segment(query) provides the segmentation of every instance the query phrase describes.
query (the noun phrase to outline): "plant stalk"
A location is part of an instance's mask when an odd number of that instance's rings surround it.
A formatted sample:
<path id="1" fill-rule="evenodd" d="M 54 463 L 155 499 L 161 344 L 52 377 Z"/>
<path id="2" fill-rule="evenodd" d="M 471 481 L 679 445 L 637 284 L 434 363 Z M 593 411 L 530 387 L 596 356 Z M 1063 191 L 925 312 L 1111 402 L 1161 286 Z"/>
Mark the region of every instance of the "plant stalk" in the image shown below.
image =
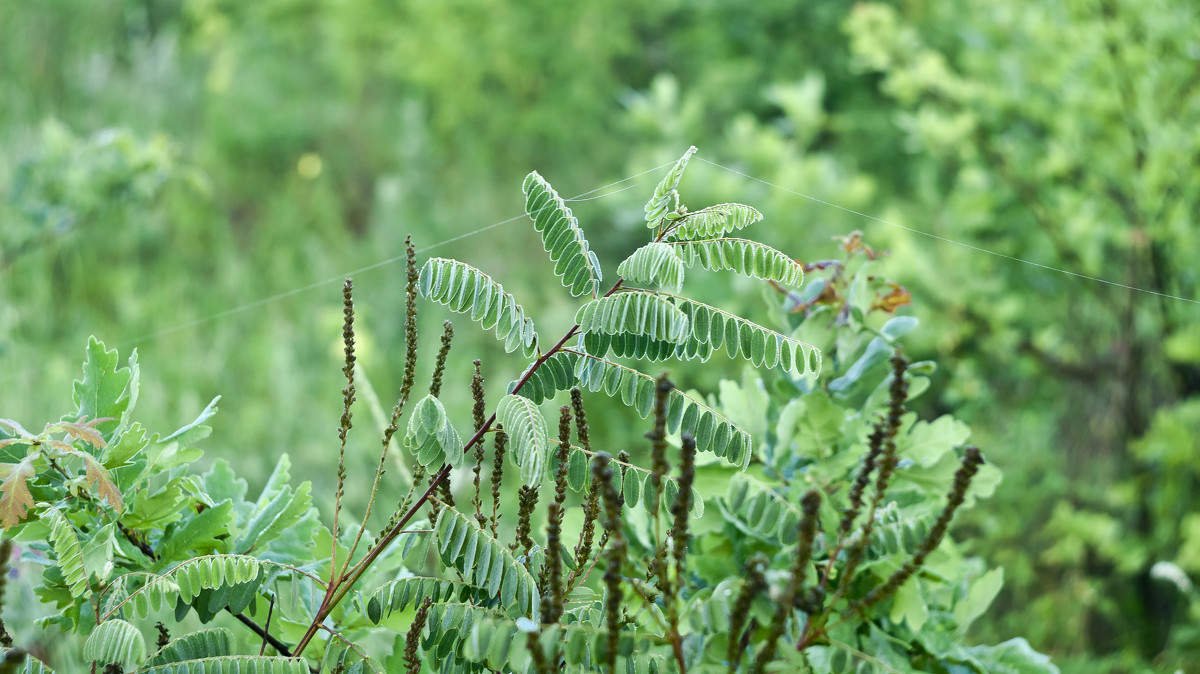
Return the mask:
<path id="1" fill-rule="evenodd" d="M 449 474 L 451 468 L 449 464 L 444 464 L 425 491 L 396 522 L 393 526 L 354 567 L 331 583 L 319 608 L 305 633 L 297 643 L 292 657 L 299 657 L 319 630 L 322 623 L 370 566 L 405 528 L 408 523 L 425 504 Z M 575 323 L 557 343 L 539 357 L 516 384 L 512 392 L 517 393 L 545 362 L 564 347 L 567 341 L 578 334 L 581 325 Z M 470 451 L 474 444 L 482 440 L 495 422 L 497 414 L 493 413 L 486 422 L 464 445 L 464 453 Z M 614 284 L 602 297 L 608 297 L 621 288 L 624 279 L 618 278 Z"/>

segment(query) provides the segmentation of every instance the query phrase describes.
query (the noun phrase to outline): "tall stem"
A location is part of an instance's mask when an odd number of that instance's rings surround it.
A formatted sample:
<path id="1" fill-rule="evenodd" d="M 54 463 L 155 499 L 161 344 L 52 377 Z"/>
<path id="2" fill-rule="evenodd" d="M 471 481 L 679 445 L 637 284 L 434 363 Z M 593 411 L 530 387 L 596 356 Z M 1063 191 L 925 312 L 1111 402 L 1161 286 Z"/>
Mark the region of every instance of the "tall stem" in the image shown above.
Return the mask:
<path id="1" fill-rule="evenodd" d="M 299 657 L 319 630 L 322 623 L 370 566 L 406 527 L 408 523 L 425 504 L 452 469 L 449 464 L 444 464 L 425 491 L 354 567 L 331 583 L 309 627 L 293 651 L 293 657 Z M 512 393 L 517 393 L 543 364 L 564 347 L 567 341 L 579 333 L 580 325 L 575 323 L 557 343 L 539 357 L 514 386 Z M 496 416 L 494 412 L 488 419 L 464 445 L 463 452 L 469 452 L 476 442 L 480 442 L 495 422 Z M 618 278 L 614 284 L 602 297 L 608 297 L 621 288 L 624 279 Z"/>

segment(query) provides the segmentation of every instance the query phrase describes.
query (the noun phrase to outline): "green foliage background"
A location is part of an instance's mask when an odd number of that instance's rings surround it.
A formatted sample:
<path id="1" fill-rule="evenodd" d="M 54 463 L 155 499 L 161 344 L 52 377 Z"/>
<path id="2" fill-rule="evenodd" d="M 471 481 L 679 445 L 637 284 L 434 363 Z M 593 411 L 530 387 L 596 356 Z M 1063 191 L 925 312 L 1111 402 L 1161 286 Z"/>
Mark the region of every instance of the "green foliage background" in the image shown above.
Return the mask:
<path id="1" fill-rule="evenodd" d="M 1007 568 L 999 605 L 972 628 L 992 642 L 1018 634 L 1076 671 L 1135 671 L 1184 666 L 1200 646 L 1200 602 L 1191 584 L 1200 572 L 1200 521 L 1195 494 L 1200 413 L 1200 309 L 1194 304 L 1089 281 L 918 235 L 802 198 L 796 192 L 1006 256 L 1185 298 L 1197 299 L 1200 189 L 1200 16 L 1188 0 L 932 0 L 894 3 L 457 1 L 441 3 L 367 1 L 57 0 L 0 5 L 0 412 L 31 424 L 67 407 L 79 347 L 91 332 L 124 351 L 137 346 L 144 372 L 141 413 L 149 427 L 175 428 L 219 393 L 225 402 L 207 452 L 229 458 L 257 490 L 284 450 L 318 494 L 329 494 L 339 403 L 337 286 L 314 284 L 401 255 L 409 231 L 427 254 L 469 259 L 551 314 L 558 290 L 533 285 L 548 272 L 534 231 L 503 225 L 438 248 L 431 246 L 523 212 L 515 186 L 534 167 L 566 194 L 581 193 L 672 160 L 692 142 L 710 159 L 787 189 L 778 189 L 696 161 L 686 181 L 695 202 L 745 201 L 767 214 L 763 240 L 806 261 L 837 255 L 829 238 L 862 228 L 870 245 L 892 251 L 883 268 L 912 291 L 923 328 L 909 349 L 942 365 L 924 410 L 962 417 L 1007 478 L 987 507 L 977 508 L 958 536 L 973 552 Z M 395 345 L 402 343 L 402 263 L 358 273 L 361 363 L 385 401 L 400 380 Z M 610 226 L 595 248 L 625 254 L 640 242 L 633 232 L 650 175 L 635 190 L 572 205 L 583 220 Z M 724 372 L 713 364 L 675 379 L 710 391 Z M 485 360 L 500 349 L 483 337 L 469 348 Z M 465 383 L 469 359 L 460 359 L 446 377 Z M 443 317 L 428 310 L 421 319 L 431 330 Z"/>

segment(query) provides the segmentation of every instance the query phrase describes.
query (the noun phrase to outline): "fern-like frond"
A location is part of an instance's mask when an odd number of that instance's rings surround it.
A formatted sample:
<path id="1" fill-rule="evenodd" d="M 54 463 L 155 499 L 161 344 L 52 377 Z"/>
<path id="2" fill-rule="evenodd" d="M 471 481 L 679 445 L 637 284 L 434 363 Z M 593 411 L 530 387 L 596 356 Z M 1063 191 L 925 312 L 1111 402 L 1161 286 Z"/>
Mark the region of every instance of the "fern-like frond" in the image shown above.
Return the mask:
<path id="1" fill-rule="evenodd" d="M 691 146 L 656 187 L 652 196 L 644 207 L 647 224 L 650 229 L 655 229 L 660 221 L 671 209 L 672 201 L 677 201 L 677 189 L 690 158 L 697 152 L 696 146 Z"/>
<path id="2" fill-rule="evenodd" d="M 546 468 L 549 437 L 545 420 L 537 406 L 529 398 L 510 394 L 503 397 L 497 406 L 496 419 L 501 424 L 509 438 L 509 455 L 521 470 L 521 477 L 524 484 L 534 486 L 540 484 L 544 476 Z"/>
<path id="3" fill-rule="evenodd" d="M 140 665 L 146 657 L 146 647 L 143 635 L 135 626 L 125 620 L 113 619 L 99 624 L 90 634 L 83 647 L 83 657 L 85 661 L 95 661 L 102 665 L 116 663 L 127 669 Z"/>
<path id="4" fill-rule="evenodd" d="M 745 533 L 762 541 L 775 545 L 782 543 L 794 544 L 801 512 L 799 508 L 769 486 L 745 474 L 736 474 L 729 481 L 724 497 L 717 499 L 718 506 L 723 512 L 725 520 Z"/>
<path id="5" fill-rule="evenodd" d="M 516 560 L 508 548 L 483 529 L 471 518 L 453 508 L 446 508 L 439 516 L 437 524 L 439 552 L 444 563 L 455 567 L 467 578 L 486 591 L 489 597 L 498 597 L 505 610 L 514 609 L 521 614 L 537 620 L 539 595 L 536 582 L 526 567 Z"/>
<path id="6" fill-rule="evenodd" d="M 464 639 L 468 637 L 477 623 L 492 619 L 507 619 L 506 614 L 472 604 L 447 602 L 431 605 L 428 611 L 428 618 L 425 624 L 426 635 L 422 641 L 422 647 L 434 657 L 428 659 L 434 671 L 445 673 L 482 673 L 487 671 L 474 662 L 461 656 Z M 519 665 L 502 670 L 513 672 L 529 672 L 527 659 Z M 516 653 L 522 649 L 519 643 L 514 641 L 506 647 Z M 531 625 L 535 624 L 527 618 L 523 618 Z"/>
<path id="7" fill-rule="evenodd" d="M 899 554 L 912 554 L 917 550 L 928 534 L 931 527 L 937 519 L 938 512 L 930 503 L 922 503 L 903 508 L 892 502 L 882 507 L 876 512 L 868 547 L 869 556 L 874 557 Z"/>
<path id="8" fill-rule="evenodd" d="M 526 316 L 522 307 L 516 303 L 511 294 L 505 292 L 500 284 L 479 270 L 458 260 L 442 258 L 429 258 L 421 269 L 419 280 L 419 289 L 423 297 L 445 305 L 457 313 L 467 313 L 485 329 L 494 329 L 497 338 L 504 340 L 507 353 L 522 347 L 527 354 L 532 351 L 537 339 L 533 321 Z"/>
<path id="9" fill-rule="evenodd" d="M 600 332 L 608 334 L 628 333 L 648 336 L 652 339 L 677 342 L 684 338 L 688 325 L 687 316 L 664 295 L 639 291 L 625 291 L 584 304 L 577 313 L 575 319 L 583 332 Z"/>
<path id="10" fill-rule="evenodd" d="M 158 666 L 209 657 L 217 657 L 231 655 L 234 635 L 227 629 L 218 627 L 196 631 L 171 640 L 152 656 L 147 664 L 153 666 Z"/>
<path id="11" fill-rule="evenodd" d="M 365 615 L 374 624 L 378 624 L 396 611 L 402 611 L 410 604 L 417 606 L 428 596 L 438 603 L 449 600 L 461 591 L 477 589 L 475 586 L 452 580 L 421 576 L 411 576 L 390 581 L 378 588 L 365 598 Z"/>
<path id="12" fill-rule="evenodd" d="M 462 642 L 461 655 L 465 660 L 484 664 L 490 671 L 528 672 L 532 659 L 529 652 L 530 643 L 526 634 L 535 627 L 518 619 L 490 614 L 482 614 L 471 621 Z M 546 655 L 553 649 L 563 660 L 566 672 L 584 672 L 603 671 L 604 667 L 597 656 L 607 648 L 607 628 L 598 620 L 590 624 L 576 621 L 561 625 L 540 625 L 538 643 Z M 668 666 L 666 654 L 649 652 L 655 646 L 665 647 L 668 641 L 663 637 L 647 633 L 635 636 L 633 632 L 621 632 L 619 652 L 629 654 L 617 656 L 617 672 L 647 673 L 674 671 Z"/>
<path id="13" fill-rule="evenodd" d="M 685 214 L 677 221 L 667 236 L 669 240 L 674 241 L 692 239 L 721 237 L 725 233 L 740 229 L 761 220 L 763 216 L 759 211 L 747 205 L 734 203 L 717 204 L 698 211 Z"/>
<path id="14" fill-rule="evenodd" d="M 541 233 L 544 247 L 555 264 L 555 273 L 562 278 L 563 285 L 568 288 L 574 297 L 587 293 L 596 295 L 602 280 L 602 274 L 598 259 L 590 247 L 576 219 L 561 197 L 541 175 L 534 171 L 525 178 L 522 188 L 526 196 L 526 210 L 537 231 Z"/>
<path id="15" fill-rule="evenodd" d="M 137 670 L 132 674 L 309 674 L 308 664 L 302 659 L 273 656 L 234 655 L 230 656 L 208 657 L 160 665 L 148 666 Z"/>
<path id="16" fill-rule="evenodd" d="M 677 292 L 684 280 L 684 262 L 673 246 L 659 242 L 651 242 L 635 251 L 618 266 L 617 272 L 622 278 L 638 284 L 658 285 L 671 288 Z"/>
<path id="17" fill-rule="evenodd" d="M 726 353 L 732 358 L 743 357 L 758 367 L 772 368 L 779 366 L 797 378 L 819 374 L 821 366 L 821 353 L 816 347 L 773 331 L 733 314 L 699 302 L 681 297 L 674 297 L 682 312 L 688 317 L 693 336 L 696 340 L 710 344 L 715 349 L 724 345 Z"/>
<path id="18" fill-rule="evenodd" d="M 657 503 L 652 499 L 657 498 L 652 478 L 653 472 L 634 463 L 626 463 L 616 460 L 610 460 L 621 466 L 624 475 L 618 487 L 626 499 L 625 506 L 636 507 L 640 505 L 651 515 L 660 510 L 669 512 L 677 496 L 679 488 L 677 475 L 666 475 L 659 477 L 663 490 L 661 502 Z M 581 492 L 588 485 L 587 476 L 591 474 L 590 462 L 597 452 L 570 445 L 568 460 L 568 485 L 574 492 Z M 693 518 L 699 518 L 703 515 L 705 507 L 703 497 L 695 486 L 691 487 L 690 512 Z M 568 554 L 563 552 L 568 565 L 572 563 Z"/>
<path id="19" fill-rule="evenodd" d="M 758 279 L 775 281 L 784 285 L 799 286 L 803 280 L 803 265 L 780 251 L 755 241 L 735 238 L 718 238 L 695 241 L 677 241 L 661 244 L 675 251 L 684 264 L 690 267 L 698 264 L 703 268 L 715 271 L 727 270 Z"/>
<path id="20" fill-rule="evenodd" d="M 257 558 L 244 555 L 222 554 L 194 558 L 181 563 L 162 575 L 153 576 L 141 587 L 111 609 L 105 617 L 123 606 L 130 606 L 135 617 L 145 617 L 165 607 L 173 607 L 178 600 L 187 605 L 205 590 L 231 590 L 234 586 L 254 584 L 260 580 L 263 562 Z"/>
<path id="21" fill-rule="evenodd" d="M 77 598 L 91 595 L 87 571 L 84 566 L 80 541 L 72 525 L 66 517 L 58 508 L 52 506 L 46 508 L 42 518 L 50 525 L 49 537 L 54 549 L 60 569 L 72 597 Z"/>
<path id="22" fill-rule="evenodd" d="M 669 394 L 667 426 L 668 432 L 684 431 L 691 432 L 696 440 L 698 450 L 711 452 L 732 464 L 743 466 L 748 465 L 752 446 L 751 437 L 747 432 L 711 408 L 676 389 Z M 620 396 L 624 403 L 634 408 L 642 418 L 647 418 L 652 411 L 657 380 L 649 375 L 611 361 L 578 352 L 580 357 L 576 372 L 580 386 L 595 392 L 600 390 L 613 397 Z"/>
<path id="23" fill-rule="evenodd" d="M 586 333 L 583 338 L 584 348 L 588 354 L 602 358 L 611 350 L 614 355 L 621 357 L 629 357 L 654 361 L 661 361 L 673 359 L 707 361 L 714 350 L 710 344 L 694 339 L 687 339 L 677 344 L 663 340 L 655 340 L 643 335 L 622 334 L 612 335 L 601 333 Z"/>

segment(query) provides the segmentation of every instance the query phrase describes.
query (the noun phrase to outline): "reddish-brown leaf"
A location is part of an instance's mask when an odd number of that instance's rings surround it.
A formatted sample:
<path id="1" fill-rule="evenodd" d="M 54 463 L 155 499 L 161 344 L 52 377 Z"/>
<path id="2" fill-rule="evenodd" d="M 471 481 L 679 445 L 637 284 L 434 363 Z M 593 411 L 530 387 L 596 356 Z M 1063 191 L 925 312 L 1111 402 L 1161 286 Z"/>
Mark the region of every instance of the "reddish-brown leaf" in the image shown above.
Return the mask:
<path id="1" fill-rule="evenodd" d="M 61 422 L 57 424 L 60 429 L 73 438 L 80 439 L 98 448 L 105 448 L 105 442 L 100 432 L 95 429 L 94 426 L 105 421 L 113 420 L 113 418 L 100 418 L 84 423 L 84 416 L 75 422 Z"/>
<path id="2" fill-rule="evenodd" d="M 28 480 L 35 475 L 32 457 L 27 457 L 17 464 L 0 464 L 0 475 L 4 475 L 3 481 L 0 485 L 0 527 L 7 529 L 17 526 L 28 513 L 28 509 L 35 503 L 28 486 Z"/>
<path id="3" fill-rule="evenodd" d="M 60 440 L 48 439 L 41 442 L 40 444 L 45 447 L 51 447 L 70 455 L 75 456 L 84 454 L 87 452 L 82 452 L 69 443 Z"/>
<path id="4" fill-rule="evenodd" d="M 905 287 L 895 283 L 887 283 L 893 289 L 883 297 L 878 295 L 872 305 L 872 310 L 878 309 L 888 313 L 892 313 L 901 306 L 912 304 L 911 294 Z"/>
<path id="5" fill-rule="evenodd" d="M 118 489 L 105 468 L 90 455 L 83 454 L 86 470 L 86 477 L 90 485 L 95 485 L 98 496 L 102 499 L 107 499 L 110 506 L 119 511 L 123 509 L 123 499 Z"/>
<path id="6" fill-rule="evenodd" d="M 0 419 L 0 426 L 4 426 L 22 438 L 31 441 L 36 439 L 36 437 L 25 429 L 16 421 L 8 419 Z"/>

